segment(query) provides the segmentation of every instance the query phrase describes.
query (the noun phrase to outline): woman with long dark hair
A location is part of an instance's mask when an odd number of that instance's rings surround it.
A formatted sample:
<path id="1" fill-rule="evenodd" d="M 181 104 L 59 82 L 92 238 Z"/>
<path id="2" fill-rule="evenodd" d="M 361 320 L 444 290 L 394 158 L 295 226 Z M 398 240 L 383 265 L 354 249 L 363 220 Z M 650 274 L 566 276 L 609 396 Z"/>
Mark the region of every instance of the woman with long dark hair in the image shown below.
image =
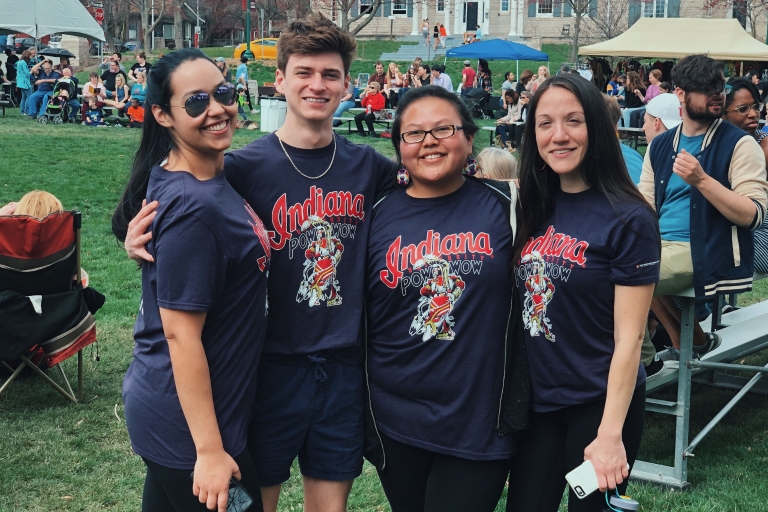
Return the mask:
<path id="1" fill-rule="evenodd" d="M 624 127 L 631 127 L 630 114 L 644 107 L 644 100 L 646 89 L 638 73 L 634 71 L 630 71 L 627 76 L 625 91 L 625 107 L 622 113 L 622 121 Z"/>
<path id="2" fill-rule="evenodd" d="M 487 60 L 483 59 L 478 59 L 478 68 L 476 78 L 477 83 L 476 87 L 484 90 L 491 95 L 493 91 L 492 78 L 492 73 L 489 67 Z"/>
<path id="3" fill-rule="evenodd" d="M 226 82 L 212 61 L 197 49 L 182 49 L 170 53 L 157 61 L 148 77 L 145 120 L 141 139 L 129 181 L 113 219 L 113 229 L 121 240 L 126 235 L 122 229 L 141 207 L 143 198 L 160 204 L 148 219 L 152 230 L 145 250 L 153 256 L 142 264 L 142 300 L 134 331 L 134 358 L 126 374 L 123 389 L 126 423 L 134 452 L 141 456 L 147 467 L 142 506 L 143 512 L 226 510 L 231 479 L 238 480 L 254 500 L 250 510 L 262 510 L 258 479 L 245 442 L 256 391 L 256 372 L 266 327 L 266 278 L 271 253 L 263 224 L 247 203 L 230 186 L 223 175 L 224 152 L 231 144 L 237 113 L 234 87 Z"/>
<path id="4" fill-rule="evenodd" d="M 510 272 L 513 234 L 510 224 L 510 188 L 508 183 L 493 182 L 483 183 L 464 174 L 475 167 L 472 157 L 474 136 L 479 129 L 459 96 L 434 85 L 410 91 L 401 101 L 392 129 L 392 139 L 401 169 L 397 175 L 400 188 L 375 203 L 369 237 L 366 294 L 367 316 L 367 369 L 370 405 L 366 435 L 367 457 L 375 465 L 393 512 L 491 512 L 495 509 L 508 475 L 508 459 L 516 450 L 517 432 L 524 427 L 528 412 L 529 380 L 524 353 L 522 329 Z"/>
<path id="5" fill-rule="evenodd" d="M 759 125 L 760 113 L 765 105 L 761 102 L 759 90 L 750 80 L 740 78 L 727 82 L 731 89 L 726 98 L 723 118 L 748 133 L 753 135 L 763 151 L 768 165 L 768 132 L 762 131 Z M 761 227 L 754 231 L 755 263 L 755 272 L 768 273 L 768 223 L 764 223 Z"/>
<path id="6" fill-rule="evenodd" d="M 521 224 L 514 246 L 515 276 L 522 307 L 533 394 L 530 427 L 521 435 L 519 451 L 513 462 L 507 511 L 557 512 L 567 473 L 589 459 L 594 467 L 601 491 L 626 488 L 627 464 L 634 464 L 644 428 L 645 374 L 640 361 L 640 350 L 653 289 L 659 277 L 660 241 L 656 216 L 630 179 L 615 134 L 615 130 L 599 90 L 579 76 L 563 75 L 544 81 L 531 102 L 523 142 L 520 177 Z M 580 499 L 570 491 L 568 512 L 603 510 L 606 497 L 602 492 Z"/>

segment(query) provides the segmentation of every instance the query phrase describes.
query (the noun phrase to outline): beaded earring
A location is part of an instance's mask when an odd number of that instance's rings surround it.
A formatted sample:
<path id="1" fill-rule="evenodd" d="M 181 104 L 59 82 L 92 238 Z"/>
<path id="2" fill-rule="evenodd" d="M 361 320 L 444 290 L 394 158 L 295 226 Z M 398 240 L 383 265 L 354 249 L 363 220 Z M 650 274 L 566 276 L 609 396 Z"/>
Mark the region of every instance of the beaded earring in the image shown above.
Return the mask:
<path id="1" fill-rule="evenodd" d="M 403 165 L 397 172 L 397 185 L 404 187 L 408 186 L 410 182 L 410 178 L 409 174 L 407 170 Z"/>
<path id="2" fill-rule="evenodd" d="M 477 174 L 480 169 L 480 167 L 477 161 L 471 157 L 468 157 L 463 170 L 463 175 L 474 176 Z"/>

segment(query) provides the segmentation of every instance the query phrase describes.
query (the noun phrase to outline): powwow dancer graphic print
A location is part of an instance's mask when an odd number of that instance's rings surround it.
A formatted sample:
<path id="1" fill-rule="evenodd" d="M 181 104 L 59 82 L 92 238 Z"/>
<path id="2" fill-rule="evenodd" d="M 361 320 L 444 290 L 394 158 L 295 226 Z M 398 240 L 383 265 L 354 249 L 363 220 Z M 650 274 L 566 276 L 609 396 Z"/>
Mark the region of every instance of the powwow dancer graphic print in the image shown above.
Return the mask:
<path id="1" fill-rule="evenodd" d="M 531 337 L 536 337 L 542 332 L 547 340 L 555 343 L 555 335 L 551 332 L 552 326 L 546 314 L 547 306 L 552 300 L 555 288 L 551 280 L 546 274 L 546 264 L 537 250 L 523 256 L 521 261 L 523 265 L 530 263 L 532 271 L 525 281 L 525 298 L 523 306 L 523 317 L 525 326 L 529 331 Z"/>
<path id="2" fill-rule="evenodd" d="M 455 337 L 455 333 L 452 328 L 455 323 L 451 313 L 455 304 L 460 297 L 465 287 L 465 283 L 459 276 L 450 274 L 448 261 L 429 255 L 422 260 L 417 261 L 413 268 L 417 270 L 424 267 L 428 267 L 430 277 L 421 289 L 421 296 L 417 307 L 418 311 L 411 324 L 409 331 L 410 335 L 421 334 L 424 342 L 434 337 L 439 340 L 452 341 Z"/>
<path id="3" fill-rule="evenodd" d="M 327 300 L 327 306 L 334 306 L 342 304 L 342 299 L 336 270 L 342 256 L 344 248 L 339 239 L 332 237 L 332 231 L 329 223 L 317 216 L 311 216 L 301 226 L 302 232 L 314 228 L 315 240 L 310 243 L 305 252 L 306 259 L 304 263 L 303 276 L 296 298 L 297 302 L 308 301 L 310 307 L 319 306 L 321 302 Z"/>

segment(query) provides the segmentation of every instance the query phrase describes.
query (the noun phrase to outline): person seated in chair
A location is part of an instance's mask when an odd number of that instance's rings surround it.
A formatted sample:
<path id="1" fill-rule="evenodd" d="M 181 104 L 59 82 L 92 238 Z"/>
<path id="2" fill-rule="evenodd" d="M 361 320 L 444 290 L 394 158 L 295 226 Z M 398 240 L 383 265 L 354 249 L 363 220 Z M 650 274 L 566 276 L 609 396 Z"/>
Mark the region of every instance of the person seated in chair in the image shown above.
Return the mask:
<path id="1" fill-rule="evenodd" d="M 375 137 L 377 136 L 374 130 L 373 123 L 377 117 L 374 115 L 385 107 L 385 99 L 383 95 L 380 91 L 380 86 L 378 82 L 371 82 L 361 94 L 361 106 L 367 110 L 358 114 L 354 118 L 358 133 L 362 136 L 370 136 Z M 368 132 L 364 131 L 362 123 L 364 119 L 368 128 Z"/>
<path id="2" fill-rule="evenodd" d="M 672 71 L 672 82 L 676 84 L 675 94 L 681 103 L 682 124 L 674 130 L 669 130 L 653 139 L 646 152 L 639 187 L 641 192 L 657 212 L 662 241 L 660 278 L 652 304 L 652 311 L 665 327 L 673 346 L 662 358 L 675 359 L 680 348 L 682 316 L 672 297 L 693 286 L 697 301 L 711 301 L 722 293 L 741 293 L 751 290 L 754 261 L 753 231 L 763 223 L 768 205 L 765 156 L 753 136 L 720 119 L 725 109 L 725 95 L 732 88 L 725 83 L 724 64 L 703 55 L 691 55 L 680 60 Z M 693 351 L 699 357 L 717 348 L 722 341 L 717 333 L 705 333 L 698 322 L 694 322 Z"/>
<path id="3" fill-rule="evenodd" d="M 32 66 L 31 72 L 36 78 L 33 83 L 37 86 L 37 91 L 32 94 L 28 99 L 26 108 L 30 118 L 36 118 L 44 113 L 49 98 L 53 90 L 54 84 L 62 76 L 52 68 L 52 62 L 48 59 Z"/>

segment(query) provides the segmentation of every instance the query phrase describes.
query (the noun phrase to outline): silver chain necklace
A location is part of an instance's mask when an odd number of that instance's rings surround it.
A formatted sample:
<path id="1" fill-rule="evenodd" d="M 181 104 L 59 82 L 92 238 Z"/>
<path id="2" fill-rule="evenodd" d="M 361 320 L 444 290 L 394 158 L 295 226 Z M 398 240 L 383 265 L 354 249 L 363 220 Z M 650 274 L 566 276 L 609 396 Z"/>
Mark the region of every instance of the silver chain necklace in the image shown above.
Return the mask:
<path id="1" fill-rule="evenodd" d="M 308 179 L 315 180 L 319 179 L 329 172 L 334 162 L 336 153 L 337 145 L 336 141 L 335 134 L 333 134 L 333 138 L 334 146 L 332 158 L 330 163 L 327 169 L 323 173 L 316 177 L 309 176 L 301 172 L 291 158 L 283 144 L 283 143 L 279 134 L 279 128 L 275 133 L 277 137 L 281 147 L 284 153 L 296 171 L 302 176 Z"/>

